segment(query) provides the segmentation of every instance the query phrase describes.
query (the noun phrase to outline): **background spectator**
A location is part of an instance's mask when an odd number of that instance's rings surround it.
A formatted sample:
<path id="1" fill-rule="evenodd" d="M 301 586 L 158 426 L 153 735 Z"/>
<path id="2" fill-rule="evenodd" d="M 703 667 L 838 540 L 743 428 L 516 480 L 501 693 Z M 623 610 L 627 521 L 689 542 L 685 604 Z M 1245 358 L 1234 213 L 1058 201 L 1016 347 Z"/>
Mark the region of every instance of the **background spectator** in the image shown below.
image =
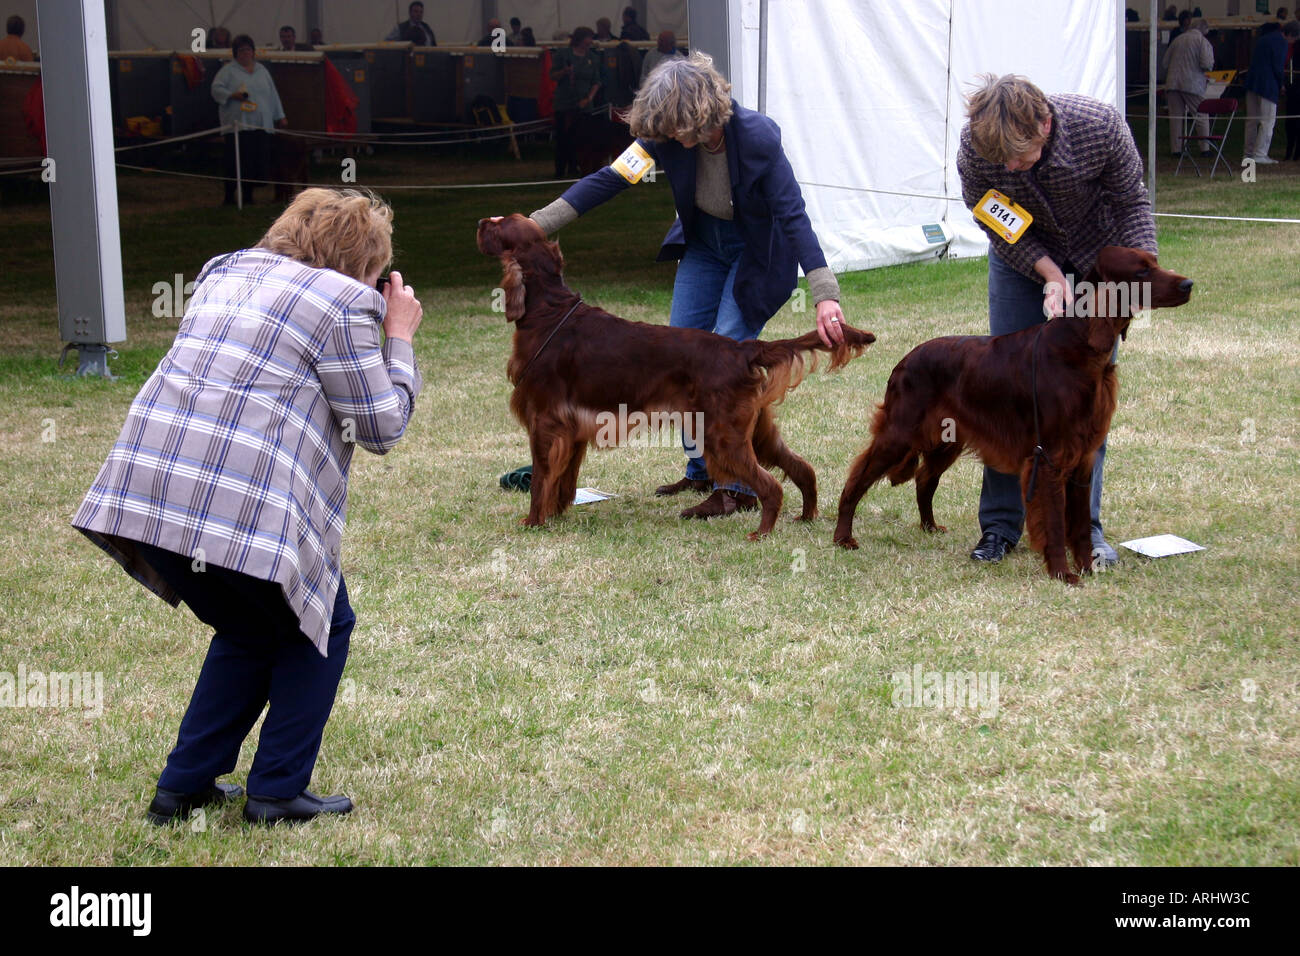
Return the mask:
<path id="1" fill-rule="evenodd" d="M 436 46 L 436 39 L 433 31 L 424 21 L 424 4 L 416 0 L 408 6 L 408 20 L 400 23 L 384 38 L 388 41 L 406 41 L 411 42 L 418 46 Z"/>
<path id="2" fill-rule="evenodd" d="M 237 134 L 244 203 L 251 204 L 254 185 L 247 180 L 265 180 L 269 178 L 271 149 L 270 137 L 275 127 L 285 128 L 287 121 L 273 80 L 267 68 L 256 61 L 255 43 L 247 34 L 234 37 L 232 49 L 235 59 L 221 67 L 213 79 L 211 93 L 218 104 L 221 124 L 238 126 L 238 133 L 225 133 L 225 205 L 235 205 L 236 148 L 235 139 Z"/>
<path id="3" fill-rule="evenodd" d="M 517 17 L 513 17 L 509 19 L 510 31 L 508 38 L 509 44 L 518 46 L 525 45 L 523 40 L 521 20 Z"/>
<path id="4" fill-rule="evenodd" d="M 490 47 L 494 41 L 496 31 L 502 30 L 500 20 L 496 18 L 491 18 L 487 23 L 485 35 L 478 41 L 478 46 Z"/>
<path id="5" fill-rule="evenodd" d="M 1284 29 L 1284 34 L 1288 39 L 1288 54 L 1285 72 L 1286 112 L 1285 130 L 1287 139 L 1285 156 L 1286 160 L 1300 160 L 1300 63 L 1298 63 L 1300 50 L 1300 21 L 1292 19 Z"/>
<path id="6" fill-rule="evenodd" d="M 207 40 L 207 49 L 211 50 L 226 49 L 230 49 L 232 40 L 230 32 L 227 28 L 220 26 L 209 28 Z"/>
<path id="7" fill-rule="evenodd" d="M 594 39 L 598 42 L 604 43 L 613 41 L 617 38 L 612 33 L 612 26 L 610 18 L 606 17 L 602 17 L 597 19 Z"/>
<path id="8" fill-rule="evenodd" d="M 21 16 L 14 15 L 9 17 L 6 23 L 6 35 L 0 42 L 0 62 L 11 58 L 16 61 L 29 62 L 34 60 L 34 55 L 31 49 L 22 39 L 25 32 L 25 22 Z"/>
<path id="9" fill-rule="evenodd" d="M 1192 16 L 1189 10 L 1185 10 L 1179 13 L 1177 20 L 1178 26 L 1170 32 L 1170 43 L 1186 32 L 1190 27 Z"/>
<path id="10" fill-rule="evenodd" d="M 637 22 L 637 10 L 632 7 L 626 7 L 621 18 L 623 23 L 620 39 L 634 41 L 644 41 L 649 40 L 649 35 L 647 30 Z"/>
<path id="11" fill-rule="evenodd" d="M 294 27 L 286 25 L 280 28 L 279 33 L 280 50 L 285 51 L 294 51 L 298 49 L 296 41 L 296 31 Z"/>
<path id="12" fill-rule="evenodd" d="M 1253 158 L 1257 164 L 1274 164 L 1278 162 L 1267 155 L 1270 148 L 1284 75 L 1283 71 L 1287 52 L 1287 36 L 1276 22 L 1270 22 L 1263 25 L 1253 50 L 1246 80 L 1247 96 L 1247 109 L 1245 151 L 1246 158 Z M 1300 28 L 1288 23 L 1286 29 L 1300 32 Z"/>
<path id="13" fill-rule="evenodd" d="M 521 45 L 531 47 L 535 47 L 537 44 L 532 27 L 524 27 L 521 32 Z"/>
<path id="14" fill-rule="evenodd" d="M 1206 36 L 1210 30 L 1206 20 L 1200 19 L 1168 46 L 1161 63 L 1166 72 L 1166 91 L 1170 121 L 1170 138 L 1172 154 L 1177 155 L 1182 151 L 1183 135 L 1188 115 L 1195 117 L 1196 135 L 1209 136 L 1209 115 L 1197 113 L 1199 105 L 1204 98 L 1207 85 L 1206 71 L 1213 68 L 1213 48 Z M 1203 140 L 1201 153 L 1209 152 Z"/>
<path id="15" fill-rule="evenodd" d="M 590 27 L 581 26 L 575 29 L 567 47 L 555 51 L 550 76 L 557 84 L 554 96 L 554 110 L 556 143 L 555 178 L 562 178 L 578 171 L 573 129 L 581 111 L 593 103 L 602 86 L 603 75 L 600 57 L 592 53 L 594 32 Z"/>
<path id="16" fill-rule="evenodd" d="M 656 48 L 647 52 L 642 63 L 640 83 L 644 84 L 651 71 L 663 60 L 681 56 L 676 47 L 675 34 L 670 30 L 664 30 L 658 35 Z"/>
<path id="17" fill-rule="evenodd" d="M 323 38 L 323 34 L 321 28 L 313 28 L 310 33 L 310 42 L 313 47 L 323 45 L 325 42 Z"/>

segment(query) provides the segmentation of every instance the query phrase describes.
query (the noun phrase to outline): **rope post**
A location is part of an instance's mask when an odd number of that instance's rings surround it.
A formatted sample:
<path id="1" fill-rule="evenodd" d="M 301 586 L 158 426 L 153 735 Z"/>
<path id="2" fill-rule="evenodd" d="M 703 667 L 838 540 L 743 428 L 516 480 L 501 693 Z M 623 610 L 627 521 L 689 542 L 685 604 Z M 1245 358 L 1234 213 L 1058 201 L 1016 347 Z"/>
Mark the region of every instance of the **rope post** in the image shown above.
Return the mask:
<path id="1" fill-rule="evenodd" d="M 240 146 L 240 138 L 241 118 L 236 116 L 233 129 L 235 152 L 236 207 L 241 212 L 243 208 L 242 174 Z"/>

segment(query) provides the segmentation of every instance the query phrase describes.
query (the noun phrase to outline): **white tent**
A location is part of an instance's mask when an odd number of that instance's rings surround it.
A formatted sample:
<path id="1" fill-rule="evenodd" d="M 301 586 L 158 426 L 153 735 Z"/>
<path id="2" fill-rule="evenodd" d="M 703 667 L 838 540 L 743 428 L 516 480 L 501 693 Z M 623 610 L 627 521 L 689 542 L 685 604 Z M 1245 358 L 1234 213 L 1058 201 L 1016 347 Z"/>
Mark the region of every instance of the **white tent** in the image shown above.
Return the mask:
<path id="1" fill-rule="evenodd" d="M 982 255 L 988 246 L 961 201 L 955 161 L 964 114 L 963 90 L 981 72 L 1025 74 L 1047 92 L 1081 92 L 1123 107 L 1124 3 L 1120 0 L 769 0 L 767 32 L 766 112 L 781 125 L 786 148 L 830 264 L 839 272 L 936 257 Z M 216 22 L 270 44 L 280 24 L 293 24 L 306 38 L 308 9 L 317 10 L 328 42 L 355 42 L 381 38 L 406 11 L 406 0 L 114 0 L 108 8 L 115 17 L 119 49 L 188 47 L 191 29 Z M 643 0 L 644 24 L 652 33 L 668 28 L 683 36 L 693 29 L 692 43 L 726 44 L 728 50 L 708 49 L 728 65 L 735 93 L 742 105 L 758 107 L 761 0 Z M 592 23 L 603 14 L 617 22 L 624 3 L 613 0 L 426 0 L 426 16 L 442 44 L 473 42 L 481 35 L 485 11 L 504 18 L 517 14 L 542 40 L 558 28 Z M 713 19 L 727 11 L 726 40 L 701 40 L 709 31 L 696 29 L 697 20 Z M 12 0 L 10 7 L 23 14 L 36 0 Z"/>
<path id="2" fill-rule="evenodd" d="M 781 125 L 785 149 L 802 187 L 814 228 L 835 271 L 848 271 L 936 257 L 984 255 L 988 244 L 962 203 L 956 158 L 964 116 L 963 92 L 978 73 L 1023 73 L 1048 93 L 1077 91 L 1123 108 L 1122 68 L 1124 4 L 1115 0 L 826 0 L 814 4 L 787 0 L 769 0 L 767 34 L 766 112 Z M 759 0 L 727 0 L 731 19 L 731 75 L 739 103 L 755 109 L 758 103 Z"/>

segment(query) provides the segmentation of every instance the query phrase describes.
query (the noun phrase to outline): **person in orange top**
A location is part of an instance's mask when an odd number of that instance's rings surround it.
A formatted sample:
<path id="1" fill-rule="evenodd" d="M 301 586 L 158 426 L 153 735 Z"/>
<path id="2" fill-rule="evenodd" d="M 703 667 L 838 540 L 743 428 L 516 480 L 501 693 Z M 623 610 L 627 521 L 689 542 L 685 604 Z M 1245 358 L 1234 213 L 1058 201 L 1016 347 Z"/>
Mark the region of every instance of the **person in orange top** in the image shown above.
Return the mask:
<path id="1" fill-rule="evenodd" d="M 25 23 L 22 17 L 14 15 L 8 18 L 6 25 L 7 34 L 0 42 L 0 61 L 11 59 L 19 61 L 34 61 L 33 51 L 22 39 L 25 29 Z"/>

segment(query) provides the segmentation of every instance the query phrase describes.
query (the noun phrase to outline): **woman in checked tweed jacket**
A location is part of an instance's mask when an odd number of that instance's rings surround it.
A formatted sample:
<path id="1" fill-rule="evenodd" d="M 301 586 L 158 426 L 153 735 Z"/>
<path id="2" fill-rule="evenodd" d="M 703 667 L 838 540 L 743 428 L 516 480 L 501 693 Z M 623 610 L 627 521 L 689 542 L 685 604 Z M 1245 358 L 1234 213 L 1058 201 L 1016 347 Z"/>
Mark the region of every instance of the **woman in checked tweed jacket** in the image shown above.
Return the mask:
<path id="1" fill-rule="evenodd" d="M 270 707 L 248 779 L 247 819 L 263 822 L 350 811 L 347 797 L 318 798 L 306 790 L 346 658 L 354 619 L 339 567 L 348 475 L 354 444 L 383 455 L 403 436 L 422 382 L 410 344 L 423 314 L 420 304 L 396 271 L 383 296 L 375 289 L 380 273 L 392 260 L 391 209 L 381 201 L 353 190 L 307 189 L 294 200 L 257 246 L 215 259 L 203 268 L 172 348 L 135 398 L 121 433 L 72 523 L 124 566 L 128 573 L 175 606 L 181 600 L 216 632 L 148 814 L 157 823 L 185 817 L 196 806 L 238 798 L 242 788 L 215 780 L 234 769 L 241 744 L 269 701 Z"/>

